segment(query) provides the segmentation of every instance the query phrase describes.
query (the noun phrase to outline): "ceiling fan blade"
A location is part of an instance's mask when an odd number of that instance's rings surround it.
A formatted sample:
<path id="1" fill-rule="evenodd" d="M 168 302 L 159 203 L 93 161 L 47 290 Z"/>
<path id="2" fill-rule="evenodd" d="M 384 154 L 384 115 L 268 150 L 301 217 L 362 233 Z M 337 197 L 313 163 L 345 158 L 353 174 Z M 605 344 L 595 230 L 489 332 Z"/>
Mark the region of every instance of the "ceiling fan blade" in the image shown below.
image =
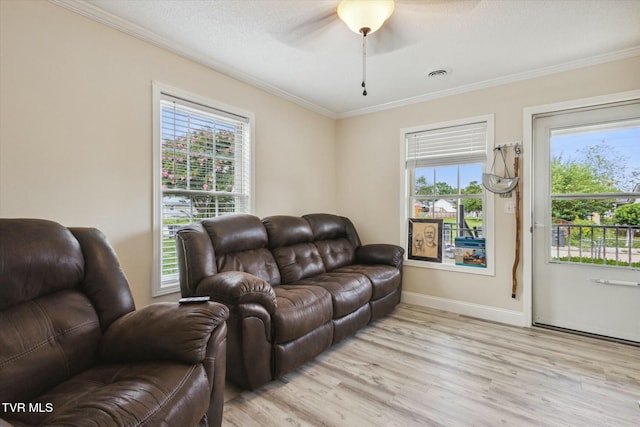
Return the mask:
<path id="1" fill-rule="evenodd" d="M 376 55 L 388 53 L 398 50 L 411 45 L 417 42 L 417 39 L 413 40 L 408 35 L 406 31 L 403 32 L 402 23 L 398 21 L 389 21 L 378 31 L 370 35 L 369 44 L 371 55 Z"/>
<path id="2" fill-rule="evenodd" d="M 376 32 L 370 35 L 370 53 L 375 55 L 393 52 L 420 42 L 424 40 L 422 26 L 429 25 L 429 21 L 445 19 L 455 19 L 454 16 L 467 12 L 476 7 L 480 0 L 397 0 L 396 10 L 389 20 Z M 416 15 L 421 18 L 416 19 Z"/>
<path id="3" fill-rule="evenodd" d="M 415 19 L 411 19 L 411 15 L 419 14 L 425 17 L 425 24 L 434 17 L 455 14 L 474 8 L 480 0 L 396 0 L 396 7 L 393 15 L 379 30 L 367 36 L 368 52 L 373 56 L 396 51 L 421 41 L 421 30 Z M 343 25 L 337 14 L 335 3 L 331 2 L 305 2 L 305 6 L 296 10 L 289 19 L 294 25 L 275 30 L 271 33 L 275 38 L 286 45 L 299 49 L 314 50 L 328 48 L 329 44 L 322 41 L 331 39 L 324 36 L 337 30 L 336 26 Z M 407 27 L 407 22 L 414 22 L 412 27 Z"/>
<path id="4" fill-rule="evenodd" d="M 285 29 L 275 36 L 282 42 L 293 47 L 302 47 L 319 38 L 338 18 L 335 8 L 334 9 L 321 12 L 304 20 L 295 26 Z"/>

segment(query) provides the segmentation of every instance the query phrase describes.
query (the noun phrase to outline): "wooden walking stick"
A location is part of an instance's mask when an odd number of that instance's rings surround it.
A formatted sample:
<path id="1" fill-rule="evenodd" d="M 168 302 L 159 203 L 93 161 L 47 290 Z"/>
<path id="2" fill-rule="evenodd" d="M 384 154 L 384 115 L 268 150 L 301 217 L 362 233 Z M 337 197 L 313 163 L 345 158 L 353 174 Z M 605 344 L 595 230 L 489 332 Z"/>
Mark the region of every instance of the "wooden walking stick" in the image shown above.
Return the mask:
<path id="1" fill-rule="evenodd" d="M 520 181 L 518 178 L 518 182 L 515 188 L 516 206 L 515 216 L 516 222 L 516 233 L 515 254 L 515 258 L 512 271 L 512 298 L 515 299 L 517 291 L 517 270 L 519 265 L 520 257 L 521 226 L 521 219 L 520 215 L 521 210 L 520 191 Z M 519 147 L 516 146 L 514 164 L 514 173 L 515 177 L 519 177 Z"/>

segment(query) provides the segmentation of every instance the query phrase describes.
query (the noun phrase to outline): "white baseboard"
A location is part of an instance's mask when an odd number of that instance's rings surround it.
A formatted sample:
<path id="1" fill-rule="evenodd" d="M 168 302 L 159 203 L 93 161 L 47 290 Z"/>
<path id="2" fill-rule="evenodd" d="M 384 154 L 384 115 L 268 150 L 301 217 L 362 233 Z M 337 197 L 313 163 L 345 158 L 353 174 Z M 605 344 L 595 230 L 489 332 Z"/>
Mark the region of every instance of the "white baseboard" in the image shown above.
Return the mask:
<path id="1" fill-rule="evenodd" d="M 401 301 L 404 303 L 427 307 L 481 319 L 517 326 L 528 326 L 525 321 L 525 317 L 523 312 L 510 310 L 466 302 L 411 292 L 403 291 Z"/>

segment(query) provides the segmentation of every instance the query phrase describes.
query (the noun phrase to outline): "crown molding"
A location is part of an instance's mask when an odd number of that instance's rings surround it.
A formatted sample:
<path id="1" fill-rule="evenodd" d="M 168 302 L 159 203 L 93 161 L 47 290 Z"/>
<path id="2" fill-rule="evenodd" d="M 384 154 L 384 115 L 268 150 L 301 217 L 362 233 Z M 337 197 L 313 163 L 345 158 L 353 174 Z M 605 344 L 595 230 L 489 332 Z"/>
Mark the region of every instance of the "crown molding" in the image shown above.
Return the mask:
<path id="1" fill-rule="evenodd" d="M 445 90 L 427 93 L 426 94 L 381 104 L 374 106 L 342 113 L 337 113 L 337 118 L 341 119 L 368 114 L 405 106 L 470 92 L 549 75 L 578 69 L 609 62 L 640 56 L 640 46 L 613 52 L 580 60 L 572 61 L 552 66 L 509 75 L 472 84 L 460 86 Z"/>
<path id="2" fill-rule="evenodd" d="M 51 3 L 59 6 L 146 42 L 205 66 L 227 76 L 277 96 L 332 119 L 336 119 L 337 115 L 335 112 L 308 101 L 290 93 L 280 89 L 230 66 L 208 59 L 196 54 L 185 46 L 172 41 L 133 23 L 103 10 L 83 0 L 47 0 Z"/>

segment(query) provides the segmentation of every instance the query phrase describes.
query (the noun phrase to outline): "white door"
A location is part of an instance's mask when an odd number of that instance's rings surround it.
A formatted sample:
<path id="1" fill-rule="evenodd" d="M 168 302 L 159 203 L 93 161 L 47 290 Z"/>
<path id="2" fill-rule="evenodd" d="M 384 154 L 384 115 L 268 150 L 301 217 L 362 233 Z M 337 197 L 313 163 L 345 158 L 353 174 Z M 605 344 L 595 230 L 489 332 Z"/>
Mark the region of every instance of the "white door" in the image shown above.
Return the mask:
<path id="1" fill-rule="evenodd" d="M 631 341 L 640 342 L 640 100 L 534 116 L 533 131 L 533 323 L 563 328 Z"/>

